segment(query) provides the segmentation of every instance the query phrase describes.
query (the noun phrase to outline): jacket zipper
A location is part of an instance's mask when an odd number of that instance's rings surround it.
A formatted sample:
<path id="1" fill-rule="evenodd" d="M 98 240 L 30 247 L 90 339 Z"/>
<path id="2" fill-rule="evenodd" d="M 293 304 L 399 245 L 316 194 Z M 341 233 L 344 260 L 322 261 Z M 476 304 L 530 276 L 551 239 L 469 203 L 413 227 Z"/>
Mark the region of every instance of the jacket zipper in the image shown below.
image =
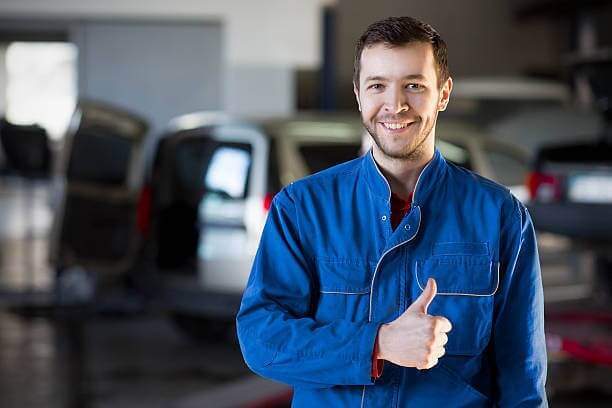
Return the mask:
<path id="1" fill-rule="evenodd" d="M 411 241 L 417 234 L 420 227 L 421 217 L 419 217 L 419 224 L 413 236 L 409 239 L 398 244 L 384 252 L 379 259 L 375 268 L 370 287 L 369 303 L 368 310 L 368 322 L 371 322 L 372 318 L 372 309 L 373 289 L 377 272 L 382 261 L 387 254 L 397 248 Z M 416 202 L 416 193 L 421 177 L 425 171 L 435 159 L 435 152 L 434 154 L 434 158 L 428 162 L 419 175 L 417 179 L 413 193 L 413 203 Z M 385 182 L 387 184 L 389 195 L 386 203 L 390 203 L 391 195 L 391 189 L 389 183 L 380 171 L 374 159 L 372 149 L 370 153 L 372 159 L 376 170 Z M 362 390 L 362 394 L 360 408 L 364 408 L 365 404 L 365 394 L 366 386 L 364 385 Z M 410 210 L 413 211 L 414 207 Z"/>
<path id="2" fill-rule="evenodd" d="M 390 252 L 398 247 L 407 243 L 411 241 L 417 235 L 420 225 L 420 218 L 419 221 L 419 225 L 416 231 L 413 236 L 409 239 L 398 244 L 384 252 L 379 259 L 376 266 L 372 279 L 370 287 L 369 305 L 368 316 L 368 322 L 371 322 L 372 314 L 372 310 L 373 288 L 375 281 L 376 276 L 380 265 L 385 256 Z M 434 157 L 423 169 L 419 175 L 415 184 L 415 188 L 413 192 L 413 204 L 416 200 L 416 194 L 420 179 L 423 174 L 433 161 L 435 157 L 435 152 Z M 383 176 L 374 160 L 372 150 L 371 153 L 371 158 L 374 162 L 375 167 L 377 171 L 387 185 L 389 193 L 388 203 L 390 201 L 391 189 L 389 184 L 385 177 Z M 414 206 L 410 211 L 414 210 Z"/>

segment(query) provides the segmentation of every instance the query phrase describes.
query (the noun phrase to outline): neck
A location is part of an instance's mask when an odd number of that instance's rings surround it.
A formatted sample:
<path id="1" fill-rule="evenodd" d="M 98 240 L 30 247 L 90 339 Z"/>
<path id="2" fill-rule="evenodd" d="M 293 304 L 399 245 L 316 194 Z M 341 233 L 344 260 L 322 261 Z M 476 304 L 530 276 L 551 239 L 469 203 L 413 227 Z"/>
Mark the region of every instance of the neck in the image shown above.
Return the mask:
<path id="1" fill-rule="evenodd" d="M 414 190 L 419 176 L 426 165 L 432 160 L 434 153 L 434 148 L 427 149 L 413 159 L 399 159 L 386 156 L 375 144 L 373 147 L 373 156 L 382 173 L 388 182 L 392 192 L 404 200 L 408 199 L 410 195 Z"/>

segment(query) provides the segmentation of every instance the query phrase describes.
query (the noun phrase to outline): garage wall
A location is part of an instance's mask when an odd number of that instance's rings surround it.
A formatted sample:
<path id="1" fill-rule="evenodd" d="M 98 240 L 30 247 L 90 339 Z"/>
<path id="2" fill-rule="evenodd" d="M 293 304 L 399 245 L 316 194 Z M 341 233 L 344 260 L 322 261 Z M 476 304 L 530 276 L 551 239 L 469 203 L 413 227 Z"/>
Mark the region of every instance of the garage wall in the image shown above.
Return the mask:
<path id="1" fill-rule="evenodd" d="M 260 116 L 289 115 L 295 111 L 295 77 L 293 69 L 289 66 L 259 65 L 250 65 L 246 66 L 234 66 L 225 73 L 227 85 L 225 97 L 225 108 L 231 112 L 243 112 L 250 116 Z"/>
<path id="2" fill-rule="evenodd" d="M 227 49 L 227 61 L 231 64 L 258 63 L 288 63 L 309 66 L 317 65 L 319 61 L 320 15 L 319 11 L 324 4 L 332 3 L 336 0 L 301 0 L 297 1 L 277 0 L 175 0 L 171 2 L 166 0 L 107 0 L 103 1 L 87 0 L 1 0 L 0 5 L 0 14 L 3 18 L 20 17 L 47 19 L 129 19 L 178 21 L 177 20 L 221 21 L 228 29 L 223 48 Z"/>
<path id="3" fill-rule="evenodd" d="M 255 116 L 272 114 L 287 115 L 295 110 L 295 87 L 293 73 L 296 68 L 317 68 L 320 63 L 321 7 L 337 0 L 301 0 L 297 1 L 277 0 L 176 0 L 171 2 L 166 0 L 108 0 L 104 1 L 82 0 L 0 0 L 0 15 L 3 19 L 95 21 L 166 21 L 211 22 L 220 24 L 222 28 L 222 70 L 225 74 L 221 80 L 221 106 L 231 112 Z M 270 80 L 274 80 L 274 86 L 270 88 Z M 258 101 L 252 105 L 251 100 Z"/>
<path id="4" fill-rule="evenodd" d="M 218 110 L 222 108 L 221 88 L 222 68 L 222 30 L 220 24 L 129 22 L 112 23 L 98 22 L 87 22 L 73 27 L 71 36 L 79 50 L 79 94 L 83 97 L 110 102 L 130 109 L 145 116 L 156 132 L 164 128 L 169 119 L 179 114 L 201 110 Z"/>

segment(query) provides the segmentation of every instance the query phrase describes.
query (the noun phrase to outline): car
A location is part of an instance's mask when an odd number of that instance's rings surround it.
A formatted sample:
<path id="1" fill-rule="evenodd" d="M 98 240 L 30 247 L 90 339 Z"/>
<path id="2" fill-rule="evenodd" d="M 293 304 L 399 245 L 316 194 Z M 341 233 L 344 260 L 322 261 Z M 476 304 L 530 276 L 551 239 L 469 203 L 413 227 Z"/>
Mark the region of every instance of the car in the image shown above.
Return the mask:
<path id="1" fill-rule="evenodd" d="M 604 124 L 600 113 L 595 110 L 577 106 L 573 102 L 571 89 L 567 84 L 557 81 L 516 77 L 476 77 L 456 79 L 452 95 L 452 101 L 444 115 L 444 121 L 451 119 L 463 123 L 476 125 L 491 137 L 517 145 L 529 152 L 531 159 L 540 146 L 550 143 L 571 142 L 579 136 L 585 141 L 593 141 L 602 131 Z"/>
<path id="2" fill-rule="evenodd" d="M 136 210 L 140 194 L 139 167 L 144 148 L 148 126 L 142 118 L 120 107 L 90 100 L 80 100 L 73 115 L 57 161 L 52 191 L 53 201 L 53 221 L 49 235 L 49 255 L 51 267 L 55 271 L 54 288 L 55 302 L 62 305 L 83 304 L 95 301 L 99 294 L 113 289 L 120 284 L 134 263 L 140 247 L 140 237 L 136 230 Z"/>
<path id="3" fill-rule="evenodd" d="M 609 102 L 612 89 L 609 73 L 612 66 L 612 57 L 606 53 L 586 58 L 582 57 L 575 64 L 575 69 L 588 78 L 595 101 L 604 122 L 603 128 L 596 136 L 588 135 L 572 142 L 548 144 L 538 150 L 526 183 L 529 193 L 528 207 L 534 219 L 535 226 L 538 230 L 555 233 L 572 239 L 577 245 L 594 250 L 596 258 L 596 284 L 597 292 L 605 297 L 612 295 L 612 208 L 612 106 Z"/>
<path id="4" fill-rule="evenodd" d="M 180 328 L 197 337 L 217 335 L 222 322 L 232 322 L 237 311 L 272 199 L 277 192 L 292 181 L 359 156 L 362 146 L 363 127 L 358 116 L 305 114 L 290 118 L 259 120 L 239 120 L 220 113 L 202 112 L 182 116 L 173 120 L 164 136 L 159 140 L 139 206 L 139 224 L 144 244 L 138 267 L 134 271 L 133 281 L 139 282 L 152 299 L 170 313 Z M 478 129 L 457 122 L 441 122 L 438 129 L 438 147 L 449 161 L 523 189 L 522 178 L 528 163 L 527 154 L 519 147 L 478 134 Z"/>
<path id="5" fill-rule="evenodd" d="M 593 289 L 595 298 L 607 299 L 612 296 L 612 203 L 612 143 L 600 142 L 582 142 L 547 145 L 538 150 L 532 171 L 528 174 L 527 185 L 529 195 L 528 208 L 534 220 L 534 224 L 537 230 L 562 236 L 570 239 L 574 248 L 587 250 L 593 253 L 595 272 Z"/>
<path id="6" fill-rule="evenodd" d="M 273 196 L 291 181 L 358 156 L 362 128 L 360 122 L 353 119 L 334 116 L 301 117 L 290 120 L 247 121 L 212 112 L 183 115 L 173 120 L 157 145 L 148 179 L 142 195 L 138 218 L 144 241 L 141 259 L 133 278 L 159 304 L 173 316 L 180 326 L 185 326 L 191 316 L 208 317 L 212 320 L 229 321 L 235 315 Z"/>
<path id="7" fill-rule="evenodd" d="M 537 152 L 533 170 L 528 176 L 527 183 L 530 200 L 528 206 L 535 220 L 538 229 L 563 235 L 595 244 L 607 244 L 612 242 L 612 144 L 604 143 L 570 143 L 572 144 L 550 145 L 543 147 Z"/>

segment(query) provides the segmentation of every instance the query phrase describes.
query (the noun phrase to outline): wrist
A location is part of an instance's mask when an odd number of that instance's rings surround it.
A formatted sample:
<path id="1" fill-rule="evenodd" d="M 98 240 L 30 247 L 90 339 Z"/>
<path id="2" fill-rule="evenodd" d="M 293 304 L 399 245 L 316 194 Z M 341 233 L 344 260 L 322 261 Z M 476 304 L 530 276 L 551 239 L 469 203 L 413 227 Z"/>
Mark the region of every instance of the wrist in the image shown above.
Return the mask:
<path id="1" fill-rule="evenodd" d="M 386 350 L 385 346 L 386 342 L 385 341 L 389 334 L 389 328 L 390 330 L 389 324 L 382 324 L 379 329 L 378 334 L 376 340 L 376 346 L 377 354 L 374 358 L 385 360 L 385 354 Z"/>

